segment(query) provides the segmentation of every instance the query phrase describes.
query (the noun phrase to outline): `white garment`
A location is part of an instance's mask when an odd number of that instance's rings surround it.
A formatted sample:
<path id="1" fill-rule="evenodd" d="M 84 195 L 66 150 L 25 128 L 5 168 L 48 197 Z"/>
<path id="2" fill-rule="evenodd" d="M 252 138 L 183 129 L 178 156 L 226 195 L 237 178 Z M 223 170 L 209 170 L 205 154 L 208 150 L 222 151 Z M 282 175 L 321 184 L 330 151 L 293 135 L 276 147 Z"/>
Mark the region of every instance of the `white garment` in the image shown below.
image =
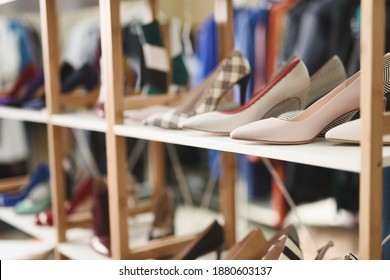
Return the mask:
<path id="1" fill-rule="evenodd" d="M 9 164 L 18 162 L 27 159 L 29 152 L 26 137 L 26 133 L 22 121 L 4 119 L 0 119 L 0 164 Z"/>
<path id="2" fill-rule="evenodd" d="M 177 56 L 182 54 L 183 52 L 182 44 L 181 39 L 181 23 L 179 18 L 172 17 L 170 21 L 170 33 L 169 31 L 170 39 L 170 56 L 171 58 L 175 58 Z"/>
<path id="3" fill-rule="evenodd" d="M 18 37 L 8 26 L 8 22 L 5 18 L 0 18 L 0 81 L 0 89 L 5 90 L 11 88 L 19 73 L 20 58 L 19 51 L 18 41 Z"/>
<path id="4" fill-rule="evenodd" d="M 68 37 L 65 42 L 66 42 L 63 54 L 63 61 L 65 61 L 72 65 L 76 69 L 81 68 L 84 64 L 88 63 L 92 64 L 95 63 L 96 57 L 96 50 L 98 46 L 98 41 L 100 34 L 100 25 L 98 17 L 89 17 L 80 21 L 73 26 L 70 32 Z"/>

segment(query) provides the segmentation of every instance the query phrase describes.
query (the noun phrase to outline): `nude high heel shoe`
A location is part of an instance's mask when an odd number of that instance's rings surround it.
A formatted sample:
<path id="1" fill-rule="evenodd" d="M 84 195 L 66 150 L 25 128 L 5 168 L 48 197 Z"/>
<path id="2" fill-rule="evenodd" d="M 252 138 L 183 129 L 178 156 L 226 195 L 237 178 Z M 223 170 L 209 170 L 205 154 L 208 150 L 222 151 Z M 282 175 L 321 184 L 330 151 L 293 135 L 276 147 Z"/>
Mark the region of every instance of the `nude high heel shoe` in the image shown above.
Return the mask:
<path id="1" fill-rule="evenodd" d="M 296 117 L 289 120 L 284 120 L 273 118 L 257 121 L 238 128 L 231 132 L 230 136 L 234 139 L 259 141 L 263 143 L 280 144 L 300 144 L 312 142 L 317 136 L 326 133 L 328 129 L 335 126 L 331 123 L 338 122 L 339 119 L 345 119 L 345 116 L 359 109 L 360 103 L 360 72 L 358 72 L 312 105 Z M 390 54 L 384 55 L 384 72 L 389 71 L 390 59 Z M 386 88 L 389 83 L 389 78 L 385 74 L 384 87 Z"/>
<path id="2" fill-rule="evenodd" d="M 360 144 L 361 138 L 361 119 L 355 119 L 357 120 L 350 121 L 335 127 L 330 130 L 325 134 L 325 138 L 330 141 L 337 142 L 356 144 Z M 383 145 L 390 145 L 390 135 L 383 135 L 382 142 L 383 140 Z"/>
<path id="3" fill-rule="evenodd" d="M 307 70 L 304 64 L 298 59 L 294 59 L 285 67 L 261 90 L 252 97 L 248 102 L 238 109 L 230 112 L 210 112 L 191 117 L 183 122 L 183 128 L 198 130 L 228 135 L 234 129 L 243 125 L 265 118 L 278 116 L 282 113 L 293 110 L 304 109 L 306 103 L 307 95 L 310 85 L 310 78 Z"/>
<path id="4" fill-rule="evenodd" d="M 147 125 L 160 126 L 158 127 L 178 129 L 182 127 L 183 121 L 192 116 L 208 112 L 214 111 L 223 97 L 230 92 L 235 84 L 239 84 L 241 88 L 241 94 L 245 93 L 245 90 L 250 71 L 250 65 L 246 58 L 237 50 L 233 50 L 228 57 L 223 60 L 219 65 L 216 72 L 213 73 L 208 85 L 200 91 L 201 99 L 194 95 L 193 100 L 188 100 L 186 104 L 182 104 L 180 107 L 165 113 L 153 115 L 146 119 L 143 123 Z M 192 104 L 196 100 L 195 105 L 188 110 L 188 104 Z M 209 82 L 205 82 L 206 85 Z"/>
<path id="5" fill-rule="evenodd" d="M 308 108 L 311 105 L 316 101 L 321 98 L 347 79 L 345 67 L 338 56 L 333 56 L 319 69 L 310 77 L 310 88 L 307 95 L 307 101 L 304 109 Z M 297 110 L 284 113 L 277 117 L 284 120 L 291 119 L 295 117 L 304 110 Z"/>
<path id="6" fill-rule="evenodd" d="M 235 128 L 254 121 L 270 117 L 276 117 L 284 119 L 290 119 L 295 117 L 311 104 L 329 92 L 336 87 L 346 79 L 345 69 L 341 61 L 337 56 L 333 56 L 318 70 L 310 77 L 310 86 L 306 94 L 304 90 L 300 91 L 296 90 L 294 94 L 294 88 L 289 86 L 289 98 L 285 93 L 281 92 L 283 89 L 282 81 L 274 86 L 268 93 L 266 97 L 262 97 L 267 88 L 272 86 L 278 78 L 290 68 L 292 63 L 298 58 L 294 57 L 289 59 L 286 63 L 271 79 L 263 89 L 256 93 L 250 102 L 257 98 L 259 104 L 252 104 L 253 108 L 257 106 L 257 110 L 254 108 L 250 109 L 255 113 L 247 119 L 243 118 L 243 114 L 249 114 L 249 112 L 240 112 L 237 110 L 233 113 L 211 112 L 192 117 L 183 122 L 183 128 L 198 130 L 216 133 L 229 134 Z M 279 100 L 275 98 L 282 96 L 290 99 L 274 105 Z M 265 104 L 266 100 L 267 98 L 270 104 Z M 238 120 L 231 120 L 236 116 Z M 264 109 L 268 112 L 264 115 Z M 263 110 L 261 107 L 260 102 L 263 106 Z M 301 82 L 300 86 L 304 86 Z"/>
<path id="7" fill-rule="evenodd" d="M 359 108 L 360 96 L 360 73 L 357 73 L 341 84 L 328 94 L 316 102 L 311 106 L 296 117 L 289 120 L 283 120 L 276 118 L 270 118 L 250 123 L 232 131 L 230 135 L 232 139 L 259 141 L 263 143 L 280 144 L 302 144 L 311 142 L 331 123 L 341 117 Z"/>

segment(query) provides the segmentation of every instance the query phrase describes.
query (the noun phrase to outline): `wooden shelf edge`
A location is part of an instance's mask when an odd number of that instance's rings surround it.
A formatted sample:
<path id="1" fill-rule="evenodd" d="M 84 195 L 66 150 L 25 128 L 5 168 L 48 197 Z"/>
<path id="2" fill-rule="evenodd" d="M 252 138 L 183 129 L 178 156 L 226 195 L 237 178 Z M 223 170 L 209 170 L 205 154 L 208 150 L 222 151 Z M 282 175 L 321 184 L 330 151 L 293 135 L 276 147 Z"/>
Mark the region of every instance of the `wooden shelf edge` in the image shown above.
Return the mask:
<path id="1" fill-rule="evenodd" d="M 129 216 L 133 216 L 144 213 L 151 212 L 152 212 L 153 206 L 152 202 L 143 202 L 136 204 L 133 208 L 129 208 L 128 210 L 128 214 Z"/>
<path id="2" fill-rule="evenodd" d="M 22 186 L 28 183 L 29 178 L 30 177 L 26 175 L 24 176 L 19 176 L 0 179 L 0 192 L 4 192 L 17 190 L 18 189 Z"/>
<path id="3" fill-rule="evenodd" d="M 90 107 L 95 105 L 99 96 L 100 87 L 96 87 L 96 88 L 88 92 L 80 89 L 78 89 L 68 94 L 62 94 L 59 96 L 59 100 L 60 104 L 64 105 L 82 107 L 86 107 L 84 106 Z"/>
<path id="4" fill-rule="evenodd" d="M 170 105 L 179 100 L 181 97 L 180 95 L 158 94 L 160 95 L 155 95 L 145 96 L 141 95 L 131 96 L 126 96 L 124 99 L 124 110 L 131 109 L 137 109 L 153 105 Z"/>

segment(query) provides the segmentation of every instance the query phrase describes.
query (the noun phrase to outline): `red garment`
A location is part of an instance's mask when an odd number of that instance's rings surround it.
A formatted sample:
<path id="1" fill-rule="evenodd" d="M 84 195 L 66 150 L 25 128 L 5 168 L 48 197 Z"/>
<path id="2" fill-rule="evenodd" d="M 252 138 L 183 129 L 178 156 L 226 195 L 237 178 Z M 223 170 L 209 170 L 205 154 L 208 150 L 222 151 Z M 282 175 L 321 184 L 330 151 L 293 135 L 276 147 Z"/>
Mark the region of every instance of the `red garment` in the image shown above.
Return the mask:
<path id="1" fill-rule="evenodd" d="M 278 65 L 278 55 L 283 44 L 283 37 L 285 28 L 286 16 L 289 10 L 297 4 L 300 0 L 286 0 L 279 3 L 273 4 L 270 10 L 269 19 L 267 47 L 268 48 L 267 55 L 267 80 L 271 77 L 276 70 Z"/>

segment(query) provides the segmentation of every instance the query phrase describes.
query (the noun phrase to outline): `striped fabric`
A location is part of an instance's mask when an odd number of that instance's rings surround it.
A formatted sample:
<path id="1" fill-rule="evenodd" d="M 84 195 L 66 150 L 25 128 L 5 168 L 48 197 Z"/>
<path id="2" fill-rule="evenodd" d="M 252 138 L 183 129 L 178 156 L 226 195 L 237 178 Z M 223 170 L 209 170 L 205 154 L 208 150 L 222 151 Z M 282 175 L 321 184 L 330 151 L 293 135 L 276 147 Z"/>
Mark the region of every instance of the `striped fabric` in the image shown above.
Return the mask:
<path id="1" fill-rule="evenodd" d="M 325 64 L 310 77 L 310 88 L 308 92 L 307 102 L 305 107 L 307 108 L 317 100 L 321 98 L 332 90 L 336 87 L 346 79 L 346 74 L 345 69 L 341 61 L 338 56 L 334 56 L 325 63 Z M 297 110 L 284 113 L 277 118 L 284 120 L 288 120 L 294 118 L 304 110 Z"/>
<path id="2" fill-rule="evenodd" d="M 164 93 L 168 92 L 167 77 L 167 73 L 170 67 L 167 52 L 163 45 L 163 42 L 158 22 L 155 20 L 148 24 L 141 25 L 141 39 L 145 62 L 146 68 L 146 84 L 144 89 L 144 93 L 150 95 Z"/>
<path id="3" fill-rule="evenodd" d="M 307 101 L 306 108 L 332 90 L 340 84 L 347 79 L 345 68 L 343 64 L 338 56 L 334 56 L 326 62 L 322 67 L 311 76 L 311 83 Z"/>
<path id="4" fill-rule="evenodd" d="M 386 53 L 384 59 L 384 93 L 390 93 L 390 53 Z"/>
<path id="5" fill-rule="evenodd" d="M 348 253 L 348 254 L 344 256 L 343 260 L 358 260 L 358 259 L 354 254 L 350 253 Z"/>
<path id="6" fill-rule="evenodd" d="M 210 86 L 203 91 L 201 98 L 203 101 L 194 109 L 188 112 L 184 112 L 170 111 L 162 114 L 158 114 L 148 117 L 143 123 L 147 125 L 160 126 L 158 127 L 177 129 L 181 128 L 183 122 L 189 117 L 207 112 L 214 111 L 222 97 L 232 90 L 233 85 L 241 81 L 250 74 L 250 70 L 249 61 L 237 50 L 233 50 L 228 57 L 222 61 L 222 67 L 217 67 L 219 72 L 216 75 Z"/>
<path id="7" fill-rule="evenodd" d="M 303 254 L 298 244 L 291 238 L 287 235 L 282 235 L 278 240 L 276 243 L 272 244 L 265 255 L 262 259 L 265 260 L 302 260 L 303 258 Z"/>

